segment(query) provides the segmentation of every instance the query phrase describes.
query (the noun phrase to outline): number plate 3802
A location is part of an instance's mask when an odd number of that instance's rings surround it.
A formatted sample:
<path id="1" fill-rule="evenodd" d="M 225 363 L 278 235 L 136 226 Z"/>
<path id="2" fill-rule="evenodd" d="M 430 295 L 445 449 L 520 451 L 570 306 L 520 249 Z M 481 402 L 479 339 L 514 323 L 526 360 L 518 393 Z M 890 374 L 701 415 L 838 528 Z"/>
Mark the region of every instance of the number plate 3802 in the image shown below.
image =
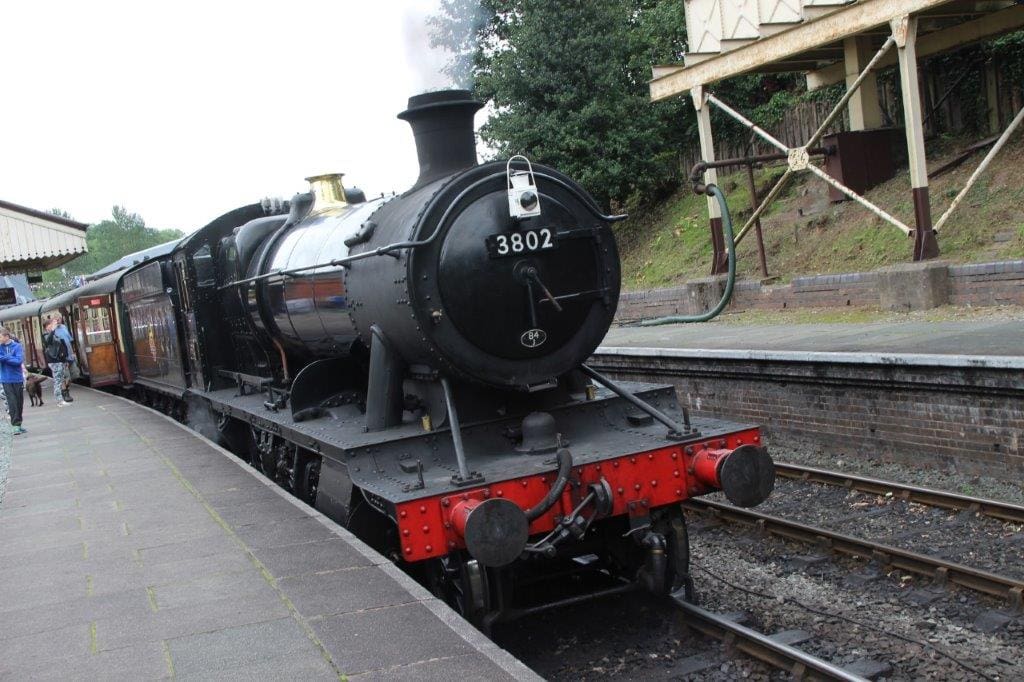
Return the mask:
<path id="1" fill-rule="evenodd" d="M 557 248 L 554 231 L 550 227 L 540 229 L 533 229 L 490 235 L 485 240 L 488 253 L 491 258 L 501 258 L 545 251 Z"/>

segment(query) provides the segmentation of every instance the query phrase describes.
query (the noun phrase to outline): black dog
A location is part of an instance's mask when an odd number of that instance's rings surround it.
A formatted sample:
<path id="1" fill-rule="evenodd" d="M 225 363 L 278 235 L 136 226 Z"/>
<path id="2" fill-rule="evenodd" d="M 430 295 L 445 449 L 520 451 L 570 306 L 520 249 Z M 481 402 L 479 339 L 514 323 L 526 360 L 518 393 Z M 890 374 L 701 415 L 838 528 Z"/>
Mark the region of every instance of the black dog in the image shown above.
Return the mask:
<path id="1" fill-rule="evenodd" d="M 29 373 L 25 382 L 25 389 L 30 399 L 31 406 L 43 406 L 42 391 L 42 383 L 48 378 L 43 375 Z"/>

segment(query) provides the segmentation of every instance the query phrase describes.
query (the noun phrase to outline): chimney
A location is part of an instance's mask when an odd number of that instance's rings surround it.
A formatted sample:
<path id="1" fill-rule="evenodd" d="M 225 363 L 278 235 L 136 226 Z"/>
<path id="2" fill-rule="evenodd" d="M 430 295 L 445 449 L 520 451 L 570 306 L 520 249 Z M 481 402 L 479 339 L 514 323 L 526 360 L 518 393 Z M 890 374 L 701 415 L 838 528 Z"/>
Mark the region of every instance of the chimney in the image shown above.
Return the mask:
<path id="1" fill-rule="evenodd" d="M 413 190 L 451 173 L 477 165 L 477 159 L 473 122 L 474 114 L 485 104 L 474 99 L 471 92 L 466 90 L 446 90 L 418 95 L 408 98 L 408 109 L 399 114 L 398 118 L 407 121 L 412 127 L 416 143 L 420 172 Z"/>

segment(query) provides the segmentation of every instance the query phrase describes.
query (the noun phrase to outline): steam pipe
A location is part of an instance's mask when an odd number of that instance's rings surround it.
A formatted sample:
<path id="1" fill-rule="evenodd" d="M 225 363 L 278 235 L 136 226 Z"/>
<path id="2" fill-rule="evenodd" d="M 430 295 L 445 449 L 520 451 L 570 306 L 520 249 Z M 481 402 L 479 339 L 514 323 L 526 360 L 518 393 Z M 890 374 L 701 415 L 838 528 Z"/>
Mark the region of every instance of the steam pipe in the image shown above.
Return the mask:
<path id="1" fill-rule="evenodd" d="M 531 522 L 543 515 L 554 505 L 561 496 L 568 482 L 573 464 L 572 456 L 569 450 L 562 448 L 557 451 L 558 470 L 556 480 L 544 498 L 534 506 L 525 511 L 526 519 Z"/>
<path id="2" fill-rule="evenodd" d="M 711 161 L 700 161 L 693 166 L 690 173 L 690 180 L 695 186 L 699 185 L 704 172 L 709 169 L 715 169 L 743 165 L 749 165 L 774 161 L 788 160 L 788 153 L 772 153 L 770 154 L 756 155 Z M 819 155 L 828 156 L 835 153 L 834 147 L 816 147 L 807 150 L 809 155 L 815 156 Z"/>

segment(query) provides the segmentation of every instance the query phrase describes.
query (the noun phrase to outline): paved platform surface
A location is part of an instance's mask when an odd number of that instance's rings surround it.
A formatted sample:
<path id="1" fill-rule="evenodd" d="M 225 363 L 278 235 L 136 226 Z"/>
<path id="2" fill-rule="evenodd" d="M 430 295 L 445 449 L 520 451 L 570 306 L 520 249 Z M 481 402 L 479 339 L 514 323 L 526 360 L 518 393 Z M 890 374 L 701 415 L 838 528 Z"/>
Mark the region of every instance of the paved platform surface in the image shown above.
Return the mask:
<path id="1" fill-rule="evenodd" d="M 239 679 L 468 680 L 539 679 L 531 671 L 477 632 L 402 572 L 331 521 L 287 495 L 226 452 L 161 415 L 118 398 L 78 388 L 73 406 L 26 408 L 27 434 L 15 437 L 6 496 L 0 508 L 0 679 Z"/>
<path id="2" fill-rule="evenodd" d="M 683 324 L 648 327 L 619 327 L 611 329 L 597 352 L 607 348 L 647 348 L 728 351 L 763 351 L 773 353 L 849 353 L 897 355 L 929 355 L 1024 358 L 1024 320 L 1012 321 L 975 321 L 767 325 L 739 325 L 715 323 Z"/>

